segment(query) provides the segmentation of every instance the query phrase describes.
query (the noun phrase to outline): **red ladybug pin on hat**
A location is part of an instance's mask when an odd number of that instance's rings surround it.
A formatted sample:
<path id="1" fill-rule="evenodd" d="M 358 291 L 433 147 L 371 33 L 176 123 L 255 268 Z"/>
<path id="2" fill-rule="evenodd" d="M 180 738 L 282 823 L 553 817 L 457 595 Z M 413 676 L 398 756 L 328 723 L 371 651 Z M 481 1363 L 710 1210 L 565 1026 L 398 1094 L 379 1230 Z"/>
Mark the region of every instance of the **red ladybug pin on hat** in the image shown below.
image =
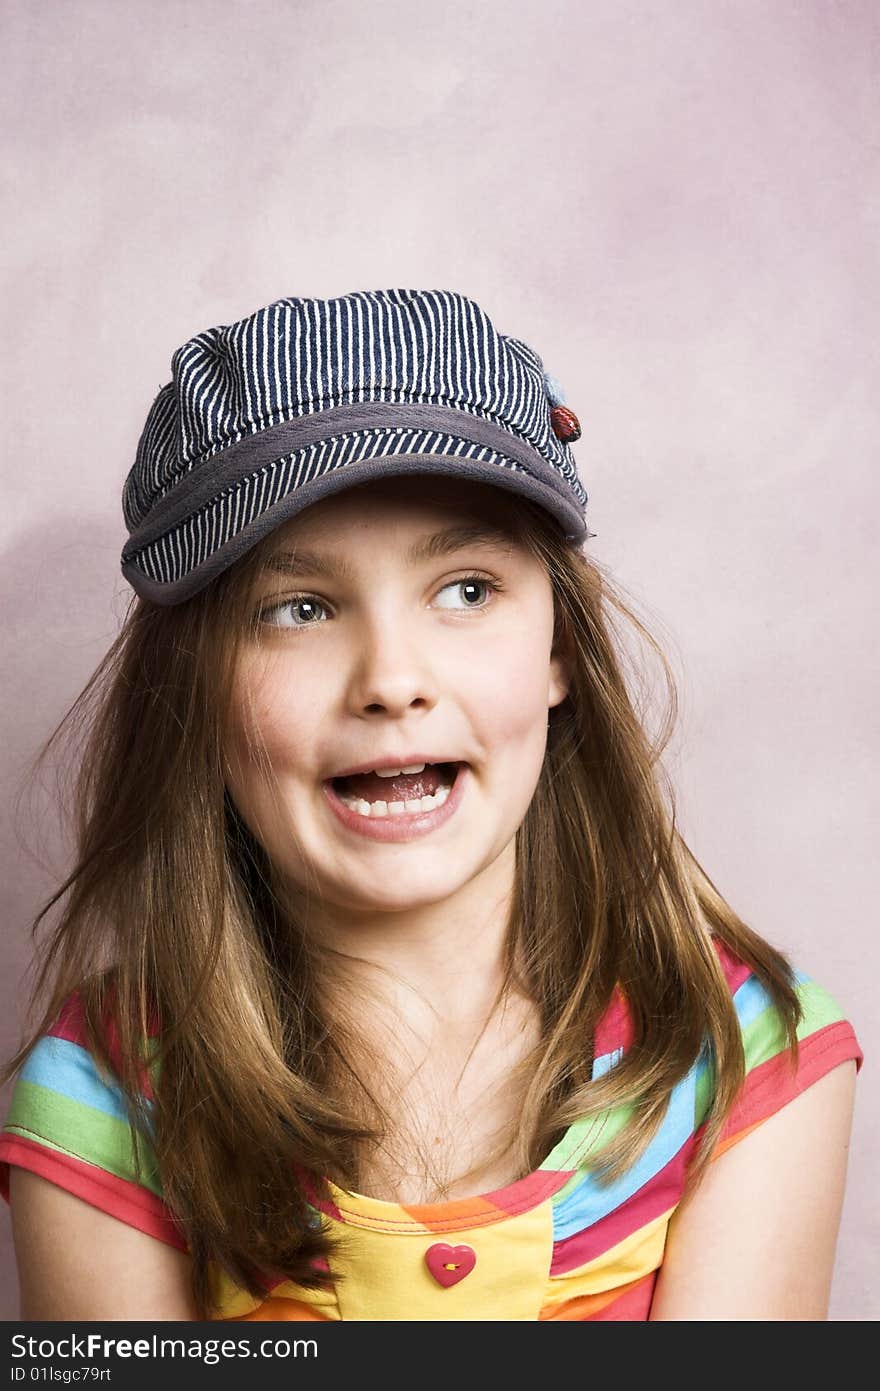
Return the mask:
<path id="1" fill-rule="evenodd" d="M 570 444 L 581 437 L 581 426 L 575 413 L 565 403 L 565 393 L 559 381 L 546 372 L 544 378 L 546 392 L 551 406 L 550 419 L 554 433 L 563 443 Z"/>

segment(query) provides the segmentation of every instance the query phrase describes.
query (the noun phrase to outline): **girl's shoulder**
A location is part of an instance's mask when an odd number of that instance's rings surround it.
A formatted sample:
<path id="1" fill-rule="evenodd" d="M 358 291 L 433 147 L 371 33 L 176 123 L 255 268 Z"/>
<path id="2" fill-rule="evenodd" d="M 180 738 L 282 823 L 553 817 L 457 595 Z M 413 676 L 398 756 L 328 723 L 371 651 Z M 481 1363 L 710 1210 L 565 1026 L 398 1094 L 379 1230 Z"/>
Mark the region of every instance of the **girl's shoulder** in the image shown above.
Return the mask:
<path id="1" fill-rule="evenodd" d="M 747 1075 L 769 1062 L 788 1047 L 783 1017 L 772 996 L 752 967 L 714 934 L 711 940 L 729 989 L 741 1032 Z M 833 1058 L 842 1045 L 852 1045 L 855 1039 L 854 1029 L 841 1003 L 813 977 L 795 965 L 793 969 L 796 993 L 803 1013 L 797 1029 L 798 1042 L 804 1054 L 816 1058 L 827 1054 Z M 624 995 L 618 987 L 596 1030 L 595 1052 L 603 1060 L 602 1072 L 628 1048 L 632 1040 L 632 1024 Z M 856 1045 L 857 1062 L 860 1068 L 862 1059 L 861 1049 Z"/>
<path id="2" fill-rule="evenodd" d="M 781 1012 L 776 1005 L 770 992 L 753 969 L 726 944 L 713 936 L 713 944 L 730 991 L 742 1035 L 747 1072 L 771 1060 L 786 1044 Z M 802 1013 L 796 1030 L 800 1049 L 814 1058 L 828 1052 L 835 1055 L 840 1042 L 855 1039 L 854 1029 L 843 1006 L 818 980 L 795 964 L 792 968 L 796 993 Z M 859 1048 L 859 1066 L 863 1057 Z"/>
<path id="3" fill-rule="evenodd" d="M 722 1151 L 842 1062 L 854 1060 L 859 1071 L 864 1057 L 852 1023 L 840 1001 L 809 973 L 792 963 L 795 989 L 801 1016 L 796 1028 L 797 1044 L 796 1058 L 790 1047 L 784 1016 L 772 995 L 752 967 L 723 942 L 713 936 L 713 942 L 731 994 L 742 1040 L 745 1075 L 734 1106 L 728 1115 L 716 1151 Z M 704 1068 L 697 1081 L 703 1085 L 696 1112 L 706 1111 L 709 1101 L 711 1069 Z"/>
<path id="4" fill-rule="evenodd" d="M 794 985 L 801 1013 L 797 1029 L 797 1057 L 792 1056 L 783 1013 L 753 968 L 719 938 L 711 938 L 730 993 L 740 1032 L 744 1062 L 744 1078 L 717 1145 L 718 1153 L 774 1113 L 837 1065 L 852 1058 L 861 1070 L 863 1055 L 853 1024 L 839 1001 L 815 978 L 793 963 Z M 708 1044 L 690 1072 L 676 1085 L 670 1105 L 670 1126 L 675 1116 L 677 1144 L 695 1137 L 712 1106 L 716 1079 Z M 595 1035 L 595 1075 L 605 1073 L 627 1052 L 632 1040 L 632 1024 L 624 995 L 617 989 Z"/>
<path id="5" fill-rule="evenodd" d="M 121 1089 L 112 1073 L 101 1067 L 89 1049 L 82 997 L 75 991 L 68 997 L 52 1026 L 37 1041 L 17 1074 L 0 1139 L 0 1194 L 9 1202 L 9 1169 L 12 1163 L 36 1173 L 113 1216 L 182 1250 L 186 1245 L 163 1199 L 150 1130 L 133 1127 Z M 143 1093 L 148 1113 L 152 1104 L 149 1066 L 143 1070 Z M 119 1053 L 112 1029 L 108 1040 L 111 1060 Z M 155 1024 L 145 1046 L 155 1038 Z"/>

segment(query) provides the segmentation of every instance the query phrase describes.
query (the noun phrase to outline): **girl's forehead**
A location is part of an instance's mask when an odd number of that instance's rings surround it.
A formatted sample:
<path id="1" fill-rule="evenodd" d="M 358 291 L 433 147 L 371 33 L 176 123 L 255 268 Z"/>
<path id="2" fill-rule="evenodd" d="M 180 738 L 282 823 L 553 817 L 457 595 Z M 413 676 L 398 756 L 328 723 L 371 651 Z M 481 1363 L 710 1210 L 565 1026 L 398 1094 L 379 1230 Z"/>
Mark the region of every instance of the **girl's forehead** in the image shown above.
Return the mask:
<path id="1" fill-rule="evenodd" d="M 515 533 L 518 511 L 515 501 L 498 488 L 476 482 L 444 478 L 398 477 L 345 489 L 322 500 L 283 524 L 274 532 L 272 548 L 305 540 L 325 540 L 329 543 L 347 533 L 364 535 L 364 521 L 372 526 L 419 527 L 435 524 L 490 524 L 509 535 Z"/>

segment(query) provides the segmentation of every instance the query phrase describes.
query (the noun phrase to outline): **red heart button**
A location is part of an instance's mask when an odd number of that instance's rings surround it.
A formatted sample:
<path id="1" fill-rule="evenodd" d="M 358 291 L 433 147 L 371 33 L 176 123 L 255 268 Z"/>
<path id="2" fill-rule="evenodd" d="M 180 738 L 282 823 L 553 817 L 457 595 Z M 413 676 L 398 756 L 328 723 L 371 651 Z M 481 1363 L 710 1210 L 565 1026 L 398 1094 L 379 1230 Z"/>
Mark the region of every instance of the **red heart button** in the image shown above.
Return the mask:
<path id="1" fill-rule="evenodd" d="M 476 1254 L 472 1248 L 466 1245 L 451 1246 L 445 1243 L 436 1243 L 429 1248 L 425 1254 L 425 1261 L 432 1276 L 442 1287 L 449 1287 L 457 1283 L 467 1276 L 476 1264 Z"/>

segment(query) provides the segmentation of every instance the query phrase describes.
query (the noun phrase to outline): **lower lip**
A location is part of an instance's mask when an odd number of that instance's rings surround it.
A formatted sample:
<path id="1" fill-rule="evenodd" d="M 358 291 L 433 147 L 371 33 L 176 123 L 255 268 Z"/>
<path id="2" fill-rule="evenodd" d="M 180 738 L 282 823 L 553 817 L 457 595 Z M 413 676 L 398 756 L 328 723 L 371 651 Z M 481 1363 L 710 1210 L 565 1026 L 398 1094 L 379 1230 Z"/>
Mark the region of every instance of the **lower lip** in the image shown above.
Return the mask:
<path id="1" fill-rule="evenodd" d="M 329 805 L 336 816 L 345 827 L 365 838 L 377 841 L 392 842 L 405 841 L 426 835 L 438 829 L 454 815 L 462 800 L 470 772 L 469 765 L 460 764 L 453 784 L 443 805 L 428 811 L 381 817 L 365 817 L 349 808 L 340 798 L 331 781 L 323 782 L 323 789 Z"/>

